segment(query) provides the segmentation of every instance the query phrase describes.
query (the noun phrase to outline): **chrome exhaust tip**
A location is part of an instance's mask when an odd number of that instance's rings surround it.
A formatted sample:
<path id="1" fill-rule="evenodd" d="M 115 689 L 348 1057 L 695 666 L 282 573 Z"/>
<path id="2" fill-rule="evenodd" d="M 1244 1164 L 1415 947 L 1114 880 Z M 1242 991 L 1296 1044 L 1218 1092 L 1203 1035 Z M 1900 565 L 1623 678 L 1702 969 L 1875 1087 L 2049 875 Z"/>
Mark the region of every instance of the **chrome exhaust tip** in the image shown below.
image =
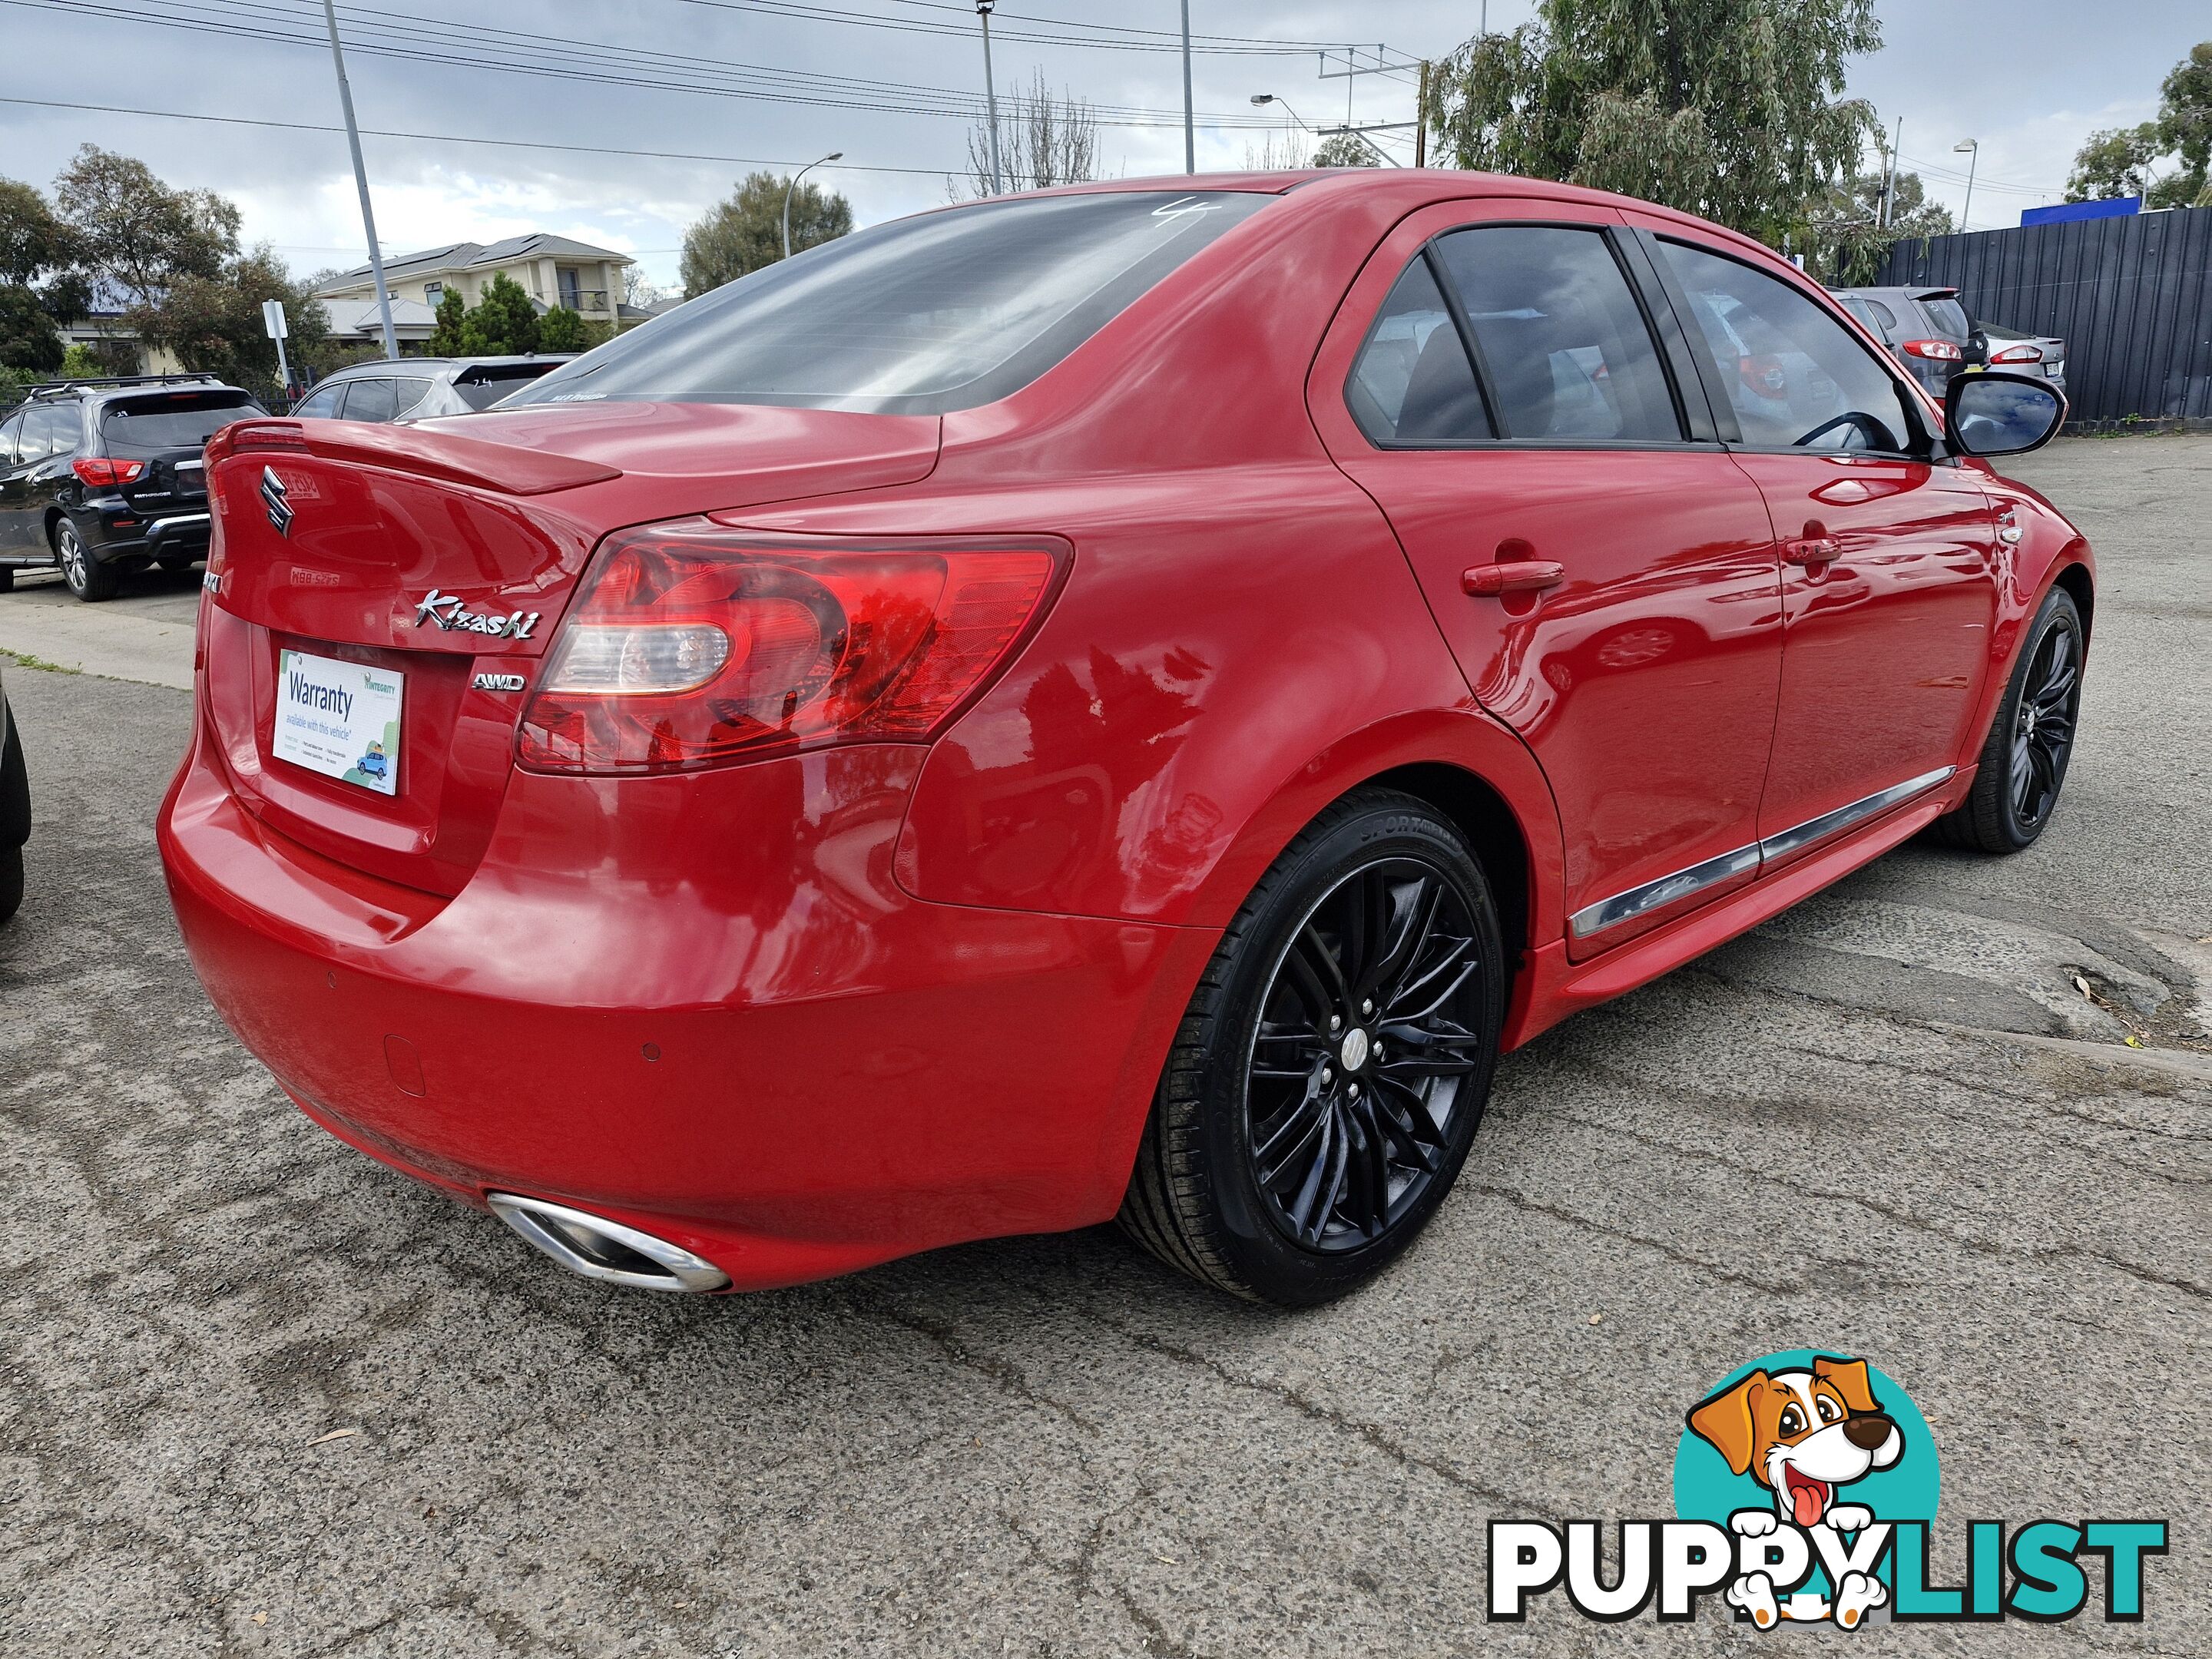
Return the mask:
<path id="1" fill-rule="evenodd" d="M 488 1206 L 508 1226 L 536 1249 L 570 1271 L 585 1277 L 635 1288 L 684 1293 L 708 1293 L 728 1287 L 728 1275 L 702 1257 L 650 1234 L 562 1205 L 510 1194 L 489 1194 Z"/>

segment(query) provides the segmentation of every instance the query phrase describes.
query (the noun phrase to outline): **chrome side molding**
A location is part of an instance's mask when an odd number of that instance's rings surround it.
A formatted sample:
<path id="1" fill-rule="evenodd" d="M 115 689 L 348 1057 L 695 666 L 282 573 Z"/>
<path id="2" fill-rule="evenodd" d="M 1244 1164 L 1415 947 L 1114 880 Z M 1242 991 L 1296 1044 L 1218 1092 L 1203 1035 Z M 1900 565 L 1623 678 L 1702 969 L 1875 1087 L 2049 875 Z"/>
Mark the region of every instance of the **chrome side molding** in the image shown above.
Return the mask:
<path id="1" fill-rule="evenodd" d="M 1955 767 L 1945 766 L 1877 792 L 1773 836 L 1586 906 L 1571 915 L 1570 924 L 1574 937 L 1583 939 L 1829 838 L 1939 785 L 1955 775 Z"/>
<path id="2" fill-rule="evenodd" d="M 1570 921 L 1577 938 L 1586 938 L 1754 868 L 1760 863 L 1759 846 L 1754 843 L 1723 854 L 1717 857 L 1594 903 L 1574 914 Z"/>
<path id="3" fill-rule="evenodd" d="M 1759 845 L 1762 860 L 1782 857 L 1821 841 L 1947 781 L 1957 769 L 1948 765 L 1887 788 L 1761 841 Z"/>

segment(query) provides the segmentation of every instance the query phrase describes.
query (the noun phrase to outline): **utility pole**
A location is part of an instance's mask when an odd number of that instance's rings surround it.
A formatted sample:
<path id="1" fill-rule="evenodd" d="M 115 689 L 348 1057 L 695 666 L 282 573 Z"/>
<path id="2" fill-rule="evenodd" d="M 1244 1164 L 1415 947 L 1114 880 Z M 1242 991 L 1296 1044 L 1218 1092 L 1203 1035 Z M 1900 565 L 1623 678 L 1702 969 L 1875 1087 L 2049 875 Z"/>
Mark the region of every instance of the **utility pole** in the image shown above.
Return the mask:
<path id="1" fill-rule="evenodd" d="M 1418 170 L 1425 167 L 1426 99 L 1431 65 L 1427 59 L 1420 62 L 1417 103 L 1417 124 L 1416 127 L 1414 167 Z"/>
<path id="2" fill-rule="evenodd" d="M 399 356 L 392 319 L 390 297 L 376 232 L 357 125 L 342 52 L 333 0 L 324 0 L 326 21 L 376 292 L 381 319 L 381 332 L 386 359 L 397 359 Z"/>
<path id="3" fill-rule="evenodd" d="M 988 148 L 993 194 L 1003 194 L 1005 188 L 1001 166 L 996 111 L 994 79 L 993 76 L 988 23 L 995 0 L 976 0 L 976 9 L 981 20 L 986 78 L 988 131 Z"/>
<path id="4" fill-rule="evenodd" d="M 1183 84 L 1185 106 L 1186 173 L 1194 175 L 1194 112 L 1191 43 L 1188 0 L 1182 0 L 1182 46 Z"/>
<path id="5" fill-rule="evenodd" d="M 1899 154 L 1901 149 L 1902 116 L 1896 120 L 1895 136 L 1889 155 L 1879 222 L 1880 228 L 1887 229 L 1893 218 L 1895 194 L 1899 165 Z"/>

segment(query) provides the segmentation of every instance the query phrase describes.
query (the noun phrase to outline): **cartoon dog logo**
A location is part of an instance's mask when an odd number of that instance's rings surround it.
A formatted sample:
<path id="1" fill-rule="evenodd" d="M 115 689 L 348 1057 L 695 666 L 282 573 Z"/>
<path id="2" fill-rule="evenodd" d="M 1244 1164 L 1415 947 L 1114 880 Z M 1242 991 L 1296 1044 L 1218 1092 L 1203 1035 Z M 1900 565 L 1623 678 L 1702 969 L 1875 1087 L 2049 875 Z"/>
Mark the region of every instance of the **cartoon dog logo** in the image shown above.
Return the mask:
<path id="1" fill-rule="evenodd" d="M 1762 1537 L 1785 1522 L 1804 1531 L 1824 1526 L 1838 1534 L 1859 1532 L 1874 1522 L 1874 1514 L 1864 1505 L 1838 1502 L 1838 1489 L 1898 1462 L 1905 1449 L 1901 1431 L 1873 1395 L 1865 1362 L 1815 1356 L 1809 1370 L 1754 1370 L 1687 1413 L 1688 1427 L 1720 1453 L 1735 1475 L 1747 1474 L 1772 1493 L 1773 1508 L 1740 1510 L 1729 1516 L 1729 1528 L 1744 1537 Z M 1779 1620 L 1828 1619 L 1849 1629 L 1887 1600 L 1887 1587 L 1869 1573 L 1851 1571 L 1835 1586 L 1833 1604 L 1820 1595 L 1801 1592 L 1779 1603 L 1768 1576 L 1747 1572 L 1729 1586 L 1727 1597 L 1765 1628 Z"/>

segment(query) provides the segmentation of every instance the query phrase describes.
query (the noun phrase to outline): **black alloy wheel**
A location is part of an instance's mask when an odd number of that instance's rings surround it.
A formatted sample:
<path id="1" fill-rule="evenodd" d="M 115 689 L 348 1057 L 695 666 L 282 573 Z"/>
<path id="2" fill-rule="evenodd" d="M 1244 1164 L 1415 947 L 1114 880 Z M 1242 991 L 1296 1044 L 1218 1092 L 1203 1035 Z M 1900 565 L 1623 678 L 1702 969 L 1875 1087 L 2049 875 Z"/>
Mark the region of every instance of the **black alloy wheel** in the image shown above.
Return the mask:
<path id="1" fill-rule="evenodd" d="M 2082 696 L 2086 638 L 2078 606 L 2065 589 L 2054 587 L 2038 610 L 1979 757 L 1976 781 L 1965 801 L 1933 826 L 1939 840 L 1998 854 L 2020 851 L 2033 844 L 2048 826 L 2061 793 L 2076 740 Z"/>
<path id="2" fill-rule="evenodd" d="M 95 602 L 112 597 L 118 584 L 114 570 L 94 560 L 72 521 L 65 514 L 56 520 L 52 538 L 56 556 L 70 591 L 81 600 Z"/>
<path id="3" fill-rule="evenodd" d="M 1418 1203 L 1445 1161 L 1462 1084 L 1484 1070 L 1480 947 L 1468 903 L 1442 870 L 1419 858 L 1401 857 L 1365 863 L 1323 896 L 1279 955 L 1246 1067 L 1247 1135 L 1253 1174 L 1274 1223 L 1303 1248 L 1322 1251 L 1352 1249 L 1373 1242 Z"/>
<path id="4" fill-rule="evenodd" d="M 2011 809 L 2014 823 L 2027 831 L 2039 830 L 2055 805 L 2073 745 L 2080 705 L 2081 666 L 2077 634 L 2054 619 L 2037 642 L 2013 723 L 2014 738 L 2009 780 Z"/>
<path id="5" fill-rule="evenodd" d="M 1408 1245 L 1443 1198 L 1467 1155 L 1486 1101 L 1504 1009 L 1504 957 L 1490 883 L 1458 831 L 1424 801 L 1394 791 L 1366 788 L 1332 805 L 1283 853 L 1230 925 L 1189 1005 L 1147 1121 L 1120 1218 L 1125 1230 L 1154 1255 L 1204 1282 L 1249 1298 L 1297 1307 L 1329 1300 L 1370 1279 Z"/>

